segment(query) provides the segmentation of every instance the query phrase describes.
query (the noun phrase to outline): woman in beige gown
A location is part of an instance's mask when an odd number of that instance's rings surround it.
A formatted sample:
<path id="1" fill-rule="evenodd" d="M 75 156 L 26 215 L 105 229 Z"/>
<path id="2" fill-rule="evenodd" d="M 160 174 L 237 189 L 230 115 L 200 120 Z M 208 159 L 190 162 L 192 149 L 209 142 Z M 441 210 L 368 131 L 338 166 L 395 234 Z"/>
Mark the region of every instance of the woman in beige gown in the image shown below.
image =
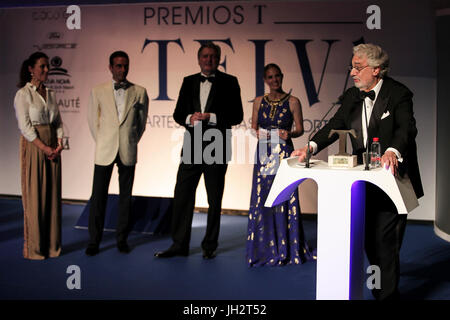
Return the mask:
<path id="1" fill-rule="evenodd" d="M 14 105 L 19 129 L 22 135 L 20 139 L 20 150 L 22 201 L 24 210 L 24 239 L 23 256 L 28 259 L 39 260 L 49 257 L 56 257 L 60 255 L 61 249 L 61 157 L 63 132 L 61 119 L 54 92 L 48 88 L 44 84 L 48 77 L 49 67 L 48 56 L 41 52 L 35 52 L 22 64 L 19 87 L 14 100 Z"/>

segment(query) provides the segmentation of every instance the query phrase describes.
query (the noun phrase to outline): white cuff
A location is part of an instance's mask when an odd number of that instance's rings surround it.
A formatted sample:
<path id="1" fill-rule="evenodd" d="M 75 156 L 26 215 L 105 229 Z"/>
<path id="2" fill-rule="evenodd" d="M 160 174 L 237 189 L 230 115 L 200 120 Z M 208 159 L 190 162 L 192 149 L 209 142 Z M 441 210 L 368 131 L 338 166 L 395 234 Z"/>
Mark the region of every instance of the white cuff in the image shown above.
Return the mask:
<path id="1" fill-rule="evenodd" d="M 394 148 L 390 147 L 384 152 L 390 151 L 394 152 L 396 155 L 399 162 L 403 162 L 403 158 L 401 156 L 400 152 Z"/>
<path id="2" fill-rule="evenodd" d="M 315 155 L 317 152 L 318 146 L 314 141 L 310 141 L 310 146 L 313 150 L 312 154 Z"/>
<path id="3" fill-rule="evenodd" d="M 35 140 L 39 136 L 36 134 L 37 133 L 32 131 L 28 132 L 23 131 L 21 132 L 23 136 L 24 136 L 27 141 L 31 142 Z"/>
<path id="4" fill-rule="evenodd" d="M 217 123 L 217 117 L 215 113 L 210 113 L 210 116 L 208 124 L 211 125 L 216 125 Z"/>
<path id="5" fill-rule="evenodd" d="M 185 122 L 187 126 L 193 127 L 192 126 L 190 122 L 190 120 L 192 115 L 193 114 L 188 115 Z"/>

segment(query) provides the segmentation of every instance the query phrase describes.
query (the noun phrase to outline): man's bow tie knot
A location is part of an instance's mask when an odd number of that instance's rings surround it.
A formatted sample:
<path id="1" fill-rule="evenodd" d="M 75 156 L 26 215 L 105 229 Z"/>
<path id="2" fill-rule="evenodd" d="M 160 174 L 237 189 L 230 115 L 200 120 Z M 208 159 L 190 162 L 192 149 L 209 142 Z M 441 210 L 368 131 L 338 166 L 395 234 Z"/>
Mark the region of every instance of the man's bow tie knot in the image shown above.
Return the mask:
<path id="1" fill-rule="evenodd" d="M 129 82 L 122 82 L 118 83 L 114 83 L 114 89 L 117 90 L 122 89 L 126 90 L 130 85 Z"/>
<path id="2" fill-rule="evenodd" d="M 375 98 L 375 94 L 374 90 L 372 90 L 368 92 L 362 91 L 360 91 L 360 95 L 361 99 L 365 99 L 367 97 L 373 101 Z"/>
<path id="3" fill-rule="evenodd" d="M 201 76 L 200 80 L 202 83 L 206 81 L 206 80 L 212 83 L 213 83 L 215 79 L 213 78 L 215 77 L 206 77 L 202 75 Z"/>

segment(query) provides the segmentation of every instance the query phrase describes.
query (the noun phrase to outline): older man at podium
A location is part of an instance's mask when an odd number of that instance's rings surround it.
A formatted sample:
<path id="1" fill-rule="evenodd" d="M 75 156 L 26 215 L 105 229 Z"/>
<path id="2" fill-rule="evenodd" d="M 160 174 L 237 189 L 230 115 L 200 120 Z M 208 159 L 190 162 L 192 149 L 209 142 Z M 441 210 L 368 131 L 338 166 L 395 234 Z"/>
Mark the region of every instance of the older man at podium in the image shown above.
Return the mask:
<path id="1" fill-rule="evenodd" d="M 409 178 L 418 199 L 423 195 L 423 191 L 417 157 L 417 149 L 415 139 L 417 132 L 416 123 L 413 112 L 412 92 L 404 85 L 387 76 L 389 61 L 387 53 L 377 45 L 371 44 L 361 44 L 353 48 L 352 64 L 349 68 L 355 86 L 347 90 L 342 97 L 342 105 L 328 123 L 315 134 L 310 143 L 310 153 L 316 154 L 338 139 L 337 135 L 329 137 L 329 131 L 342 129 L 346 130 L 355 129 L 356 137 L 350 136 L 354 155 L 358 156 L 358 162 L 362 162 L 362 155 L 367 145 L 374 137 L 378 137 L 381 145 L 381 164 L 395 175 Z M 379 266 L 381 271 L 381 288 L 371 290 L 377 300 L 399 299 L 398 287 L 400 272 L 399 254 L 406 225 L 407 215 L 399 215 L 393 202 L 380 188 L 368 183 L 366 187 L 365 224 L 365 249 L 370 264 Z M 299 156 L 299 161 L 304 161 L 307 155 L 307 145 L 306 147 L 294 151 L 291 156 Z"/>

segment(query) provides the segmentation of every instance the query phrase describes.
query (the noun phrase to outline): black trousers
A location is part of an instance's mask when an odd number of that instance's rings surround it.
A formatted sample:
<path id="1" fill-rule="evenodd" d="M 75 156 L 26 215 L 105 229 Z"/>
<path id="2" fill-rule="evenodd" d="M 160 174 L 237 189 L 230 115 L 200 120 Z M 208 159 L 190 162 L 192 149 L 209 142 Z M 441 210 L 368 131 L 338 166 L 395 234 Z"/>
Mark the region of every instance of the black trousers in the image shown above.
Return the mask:
<path id="1" fill-rule="evenodd" d="M 179 250 L 188 250 L 190 241 L 196 190 L 201 176 L 203 173 L 209 207 L 208 211 L 206 232 L 201 245 L 204 250 L 215 250 L 218 245 L 218 241 L 220 225 L 221 209 L 225 180 L 225 176 L 227 168 L 227 164 L 214 164 L 210 165 L 202 164 L 186 164 L 182 163 L 179 167 L 177 175 L 177 180 L 175 188 L 171 231 L 173 242 L 172 248 Z"/>
<path id="2" fill-rule="evenodd" d="M 117 164 L 119 176 L 119 211 L 116 232 L 116 236 L 117 242 L 126 241 L 129 233 L 129 220 L 131 209 L 131 201 L 135 170 L 135 166 L 125 166 L 122 163 L 118 154 L 113 163 L 107 166 L 95 165 L 92 193 L 90 201 L 91 205 L 89 215 L 89 228 L 90 240 L 89 245 L 98 246 L 102 239 L 106 210 L 108 191 L 111 177 L 114 164 Z"/>
<path id="3" fill-rule="evenodd" d="M 407 221 L 407 215 L 403 214 L 398 214 L 395 206 L 391 199 L 379 188 L 369 183 L 366 183 L 366 204 L 365 227 L 365 249 L 370 264 L 379 266 L 381 273 L 381 288 L 372 290 L 373 296 L 378 300 L 387 300 L 399 298 L 398 286 L 400 277 L 400 262 L 399 255 Z"/>

